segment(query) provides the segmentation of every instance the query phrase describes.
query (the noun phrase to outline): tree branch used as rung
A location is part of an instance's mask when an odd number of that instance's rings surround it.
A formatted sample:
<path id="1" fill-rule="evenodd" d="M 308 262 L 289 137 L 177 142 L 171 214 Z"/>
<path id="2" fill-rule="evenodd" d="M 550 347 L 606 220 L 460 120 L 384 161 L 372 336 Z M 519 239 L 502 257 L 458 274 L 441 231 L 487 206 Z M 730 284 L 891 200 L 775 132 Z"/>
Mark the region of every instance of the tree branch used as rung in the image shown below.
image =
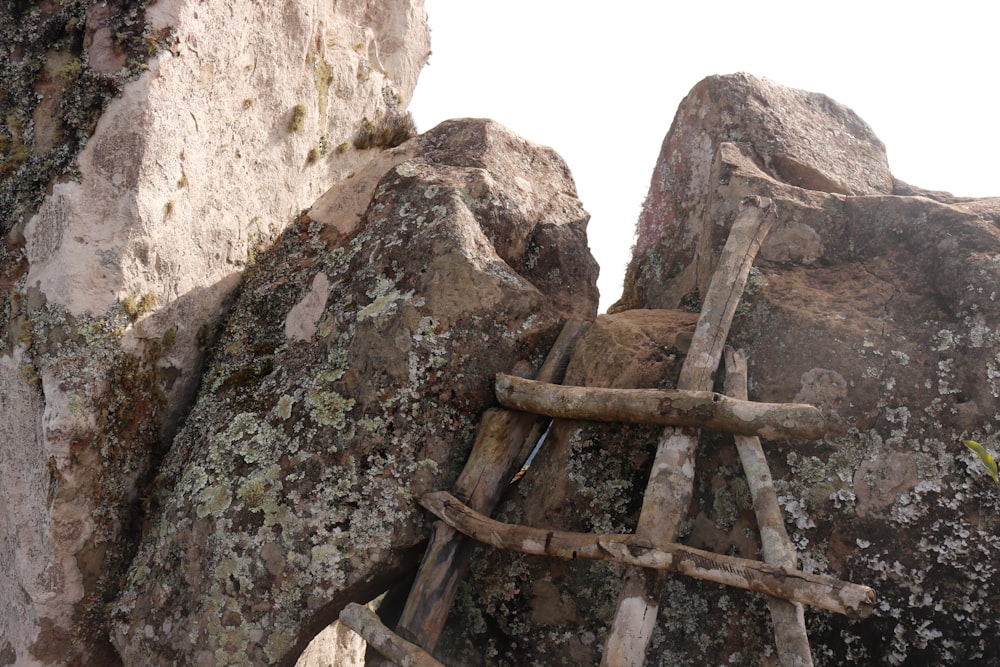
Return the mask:
<path id="1" fill-rule="evenodd" d="M 821 411 L 811 405 L 787 403 L 764 403 L 741 400 L 710 391 L 600 388 L 550 384 L 498 373 L 495 384 L 497 399 L 505 407 L 557 418 L 695 427 L 774 439 L 817 439 L 825 433 L 825 421 Z"/>
<path id="2" fill-rule="evenodd" d="M 340 613 L 340 621 L 359 634 L 371 646 L 380 652 L 385 658 L 402 667 L 446 667 L 419 646 L 401 638 L 384 625 L 376 614 L 366 606 L 351 602 Z"/>
<path id="3" fill-rule="evenodd" d="M 425 508 L 457 530 L 477 540 L 502 549 L 537 555 L 610 561 L 632 566 L 679 573 L 818 607 L 854 618 L 866 618 L 872 613 L 875 595 L 871 588 L 824 576 L 772 566 L 762 562 L 721 555 L 672 543 L 658 547 L 634 535 L 577 533 L 535 528 L 495 521 L 470 509 L 446 491 L 425 494 L 420 501 Z"/>

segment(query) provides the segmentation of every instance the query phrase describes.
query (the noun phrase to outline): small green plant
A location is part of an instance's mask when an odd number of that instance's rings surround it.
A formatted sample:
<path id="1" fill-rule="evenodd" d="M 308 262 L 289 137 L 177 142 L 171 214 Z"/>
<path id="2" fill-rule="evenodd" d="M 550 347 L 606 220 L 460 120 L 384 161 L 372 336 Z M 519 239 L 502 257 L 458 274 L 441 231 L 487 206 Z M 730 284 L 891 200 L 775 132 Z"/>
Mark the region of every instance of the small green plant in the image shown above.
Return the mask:
<path id="1" fill-rule="evenodd" d="M 177 333 L 177 327 L 172 327 L 164 332 L 162 339 L 162 344 L 164 349 L 168 349 L 172 347 L 176 343 Z"/>
<path id="2" fill-rule="evenodd" d="M 298 103 L 293 107 L 289 121 L 288 126 L 289 131 L 294 132 L 298 132 L 303 128 L 305 119 L 307 114 L 307 108 L 303 103 Z"/>
<path id="3" fill-rule="evenodd" d="M 7 114 L 5 119 L 6 127 L 6 134 L 4 128 L 0 128 L 0 154 L 4 154 L 0 160 L 0 178 L 13 174 L 30 156 L 31 148 L 23 142 L 23 124 L 16 114 L 12 112 Z M 6 135 L 10 136 L 9 140 Z"/>
<path id="4" fill-rule="evenodd" d="M 377 147 L 390 148 L 400 145 L 417 134 L 416 126 L 410 112 L 400 113 L 379 113 L 374 120 L 365 118 L 353 141 L 354 147 L 360 150 Z"/>
<path id="5" fill-rule="evenodd" d="M 21 367 L 21 376 L 29 385 L 36 385 L 40 384 L 40 379 L 37 373 L 37 370 L 33 364 L 26 364 Z"/>
<path id="6" fill-rule="evenodd" d="M 312 147 L 309 151 L 307 155 L 307 164 L 313 164 L 317 162 L 320 158 L 320 150 L 316 147 Z"/>
<path id="7" fill-rule="evenodd" d="M 161 47 L 170 43 L 171 35 L 171 28 L 162 28 L 157 30 L 153 30 L 143 42 L 142 47 L 147 57 L 151 57 L 157 53 Z"/>
<path id="8" fill-rule="evenodd" d="M 970 449 L 975 452 L 996 484 L 1000 487 L 1000 474 L 998 474 L 998 464 L 990 452 L 977 442 L 970 440 L 964 440 L 963 443 Z"/>
<path id="9" fill-rule="evenodd" d="M 79 58 L 72 58 L 61 68 L 60 75 L 65 85 L 71 84 L 79 78 L 83 68 L 83 64 Z"/>
<path id="10" fill-rule="evenodd" d="M 132 295 L 128 295 L 123 299 L 122 304 L 123 309 L 130 319 L 134 321 L 138 319 L 145 314 L 150 312 L 156 307 L 156 295 L 151 292 L 144 294 L 138 301 Z"/>
<path id="11" fill-rule="evenodd" d="M 168 219 L 171 217 L 174 211 L 175 204 L 173 200 L 169 200 L 165 206 L 165 215 Z"/>

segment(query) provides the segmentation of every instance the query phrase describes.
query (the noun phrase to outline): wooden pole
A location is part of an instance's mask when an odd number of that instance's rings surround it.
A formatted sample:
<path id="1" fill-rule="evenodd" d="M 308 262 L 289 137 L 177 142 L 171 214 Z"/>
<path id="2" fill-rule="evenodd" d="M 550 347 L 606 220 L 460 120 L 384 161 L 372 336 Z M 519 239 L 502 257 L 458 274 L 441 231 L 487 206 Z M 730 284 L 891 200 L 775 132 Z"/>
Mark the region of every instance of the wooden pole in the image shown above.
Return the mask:
<path id="1" fill-rule="evenodd" d="M 503 406 L 557 418 L 612 422 L 690 426 L 747 435 L 757 435 L 770 439 L 815 439 L 825 434 L 825 421 L 820 410 L 811 405 L 751 402 L 708 391 L 598 388 L 549 384 L 499 373 L 496 379 L 497 398 Z"/>
<path id="2" fill-rule="evenodd" d="M 403 639 L 384 626 L 378 616 L 368 607 L 355 603 L 350 603 L 340 613 L 340 621 L 356 632 L 372 647 L 393 663 L 402 667 L 446 667 L 438 661 L 420 647 Z"/>
<path id="3" fill-rule="evenodd" d="M 455 495 L 478 511 L 488 514 L 492 513 L 504 490 L 530 453 L 542 432 L 539 415 L 493 408 L 485 413 L 468 460 L 454 487 Z M 443 522 L 433 524 L 431 538 L 396 629 L 399 635 L 433 652 L 442 631 L 459 585 L 467 568 L 471 545 L 463 542 L 463 536 Z M 556 384 L 562 380 L 569 357 L 577 340 L 590 326 L 589 322 L 567 321 L 537 375 L 539 381 Z"/>
<path id="4" fill-rule="evenodd" d="M 767 461 L 758 438 L 736 435 L 735 441 L 753 500 L 753 505 L 761 535 L 764 561 L 768 564 L 786 569 L 795 569 L 797 565 L 797 553 L 786 531 L 783 514 L 779 505 Z M 768 603 L 771 615 L 780 665 L 784 667 L 809 667 L 813 665 L 808 637 L 805 626 L 804 609 L 801 603 L 770 597 Z M 745 354 L 728 346 L 725 351 L 725 389 L 728 395 L 738 399 L 747 399 L 747 362 Z"/>
<path id="5" fill-rule="evenodd" d="M 754 259 L 776 216 L 771 199 L 747 196 L 742 202 L 702 304 L 702 309 L 676 388 L 701 391 L 710 390 L 737 306 L 744 289 Z M 668 427 L 659 441 L 635 534 L 658 546 L 675 541 L 692 499 L 698 433 L 697 429 Z M 642 667 L 651 637 L 665 580 L 661 571 L 631 569 L 625 575 L 616 613 L 602 659 L 602 667 Z"/>
<path id="6" fill-rule="evenodd" d="M 497 548 L 531 554 L 571 559 L 603 560 L 639 567 L 679 573 L 706 580 L 804 603 L 856 618 L 865 618 L 872 613 L 874 598 L 872 589 L 826 576 L 807 573 L 790 568 L 776 567 L 763 562 L 717 554 L 674 543 L 655 546 L 648 541 L 632 534 L 596 534 L 549 530 L 499 522 L 474 511 L 446 492 L 432 492 L 424 495 L 420 501 L 424 507 L 456 529 L 467 535 Z"/>

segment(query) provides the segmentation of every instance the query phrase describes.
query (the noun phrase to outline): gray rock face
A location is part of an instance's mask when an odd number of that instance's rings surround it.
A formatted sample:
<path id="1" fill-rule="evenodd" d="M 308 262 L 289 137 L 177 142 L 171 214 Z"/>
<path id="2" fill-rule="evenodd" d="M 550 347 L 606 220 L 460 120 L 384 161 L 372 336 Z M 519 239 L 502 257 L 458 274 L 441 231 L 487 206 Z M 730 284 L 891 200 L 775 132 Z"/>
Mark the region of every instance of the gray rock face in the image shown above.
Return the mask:
<path id="1" fill-rule="evenodd" d="M 449 487 L 464 464 L 480 414 L 493 403 L 493 377 L 523 358 L 538 364 L 567 318 L 592 319 L 597 312 L 596 265 L 587 250 L 584 213 L 565 164 L 550 150 L 530 144 L 491 121 L 450 121 L 394 150 L 323 199 L 316 212 L 326 223 L 305 214 L 251 267 L 207 371 L 197 403 L 162 466 L 157 506 L 114 612 L 114 642 L 127 664 L 291 664 L 316 632 L 332 621 L 347 602 L 370 600 L 418 563 L 427 523 L 415 500 L 423 492 Z M 355 214 L 333 203 L 352 200 L 367 204 Z"/>
<path id="2" fill-rule="evenodd" d="M 5 131 L 1 132 L 0 281 L 0 502 L 7 508 L 0 521 L 0 663 L 11 655 L 16 665 L 113 663 L 116 658 L 103 629 L 105 608 L 134 549 L 144 483 L 195 395 L 203 354 L 251 255 L 333 184 L 369 161 L 375 151 L 356 151 L 351 142 L 359 129 L 402 114 L 430 48 L 422 0 L 326 3 L 186 2 L 162 0 L 140 12 L 139 3 L 24 3 L 3 20 L 2 76 Z M 121 93 L 104 108 L 103 100 L 120 87 Z"/>
<path id="3" fill-rule="evenodd" d="M 705 79 L 684 101 L 664 145 L 640 224 L 640 240 L 619 313 L 601 318 L 591 335 L 611 343 L 595 345 L 584 340 L 571 363 L 571 381 L 610 386 L 653 365 L 649 359 L 684 351 L 673 318 L 693 315 L 669 309 L 648 339 L 601 332 L 633 330 L 639 307 L 696 309 L 741 198 L 757 194 L 774 199 L 779 218 L 756 264 L 729 340 L 749 352 L 750 398 L 765 401 L 808 401 L 824 409 L 830 429 L 822 441 L 764 443 L 791 534 L 804 568 L 873 586 L 879 595 L 874 617 L 859 622 L 808 608 L 806 614 L 816 664 L 996 664 L 998 582 L 993 573 L 1000 557 L 1000 494 L 981 464 L 960 442 L 969 437 L 998 451 L 1000 352 L 1000 199 L 962 200 L 891 181 L 880 144 L 853 114 L 825 98 L 740 75 Z M 449 656 L 457 664 L 597 664 L 616 601 L 620 570 L 604 564 L 555 562 L 482 550 L 451 622 Z M 501 509 L 506 520 L 573 530 L 633 529 L 656 434 L 565 423 Z M 668 583 L 647 665 L 755 664 L 775 654 L 766 605 L 758 596 L 678 577 Z M 685 544 L 759 559 L 757 530 L 734 446 L 728 436 L 704 434 Z M 671 386 L 680 363 L 664 361 L 657 377 L 636 379 Z M 774 166 L 789 155 L 797 167 Z"/>

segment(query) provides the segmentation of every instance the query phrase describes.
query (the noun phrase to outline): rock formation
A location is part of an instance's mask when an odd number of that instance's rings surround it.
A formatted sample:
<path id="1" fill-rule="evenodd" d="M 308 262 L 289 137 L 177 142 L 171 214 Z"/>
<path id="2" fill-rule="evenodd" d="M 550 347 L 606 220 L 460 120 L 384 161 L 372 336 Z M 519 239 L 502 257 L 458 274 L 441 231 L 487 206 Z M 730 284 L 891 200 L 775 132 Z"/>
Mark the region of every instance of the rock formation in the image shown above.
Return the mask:
<path id="1" fill-rule="evenodd" d="M 260 246 L 275 238 L 298 212 L 374 154 L 355 148 L 397 140 L 380 129 L 398 124 L 430 48 L 422 0 L 257 3 L 102 2 L 80 1 L 57 3 L 14 3 L 3 21 L 0 147 L 0 206 L 3 315 L 0 326 L 0 501 L 7 508 L 0 525 L 0 664 L 111 664 L 116 659 L 103 631 L 105 609 L 135 548 L 144 485 L 199 386 L 203 350 L 209 345 L 242 270 Z"/>
<path id="2" fill-rule="evenodd" d="M 238 659 L 254 664 L 290 664 L 318 630 L 331 622 L 348 601 L 368 601 L 417 564 L 427 525 L 415 499 L 425 492 L 450 485 L 464 463 L 480 414 L 493 403 L 492 378 L 524 358 L 538 363 L 567 318 L 590 319 L 597 313 L 596 266 L 586 247 L 586 221 L 567 168 L 552 151 L 529 144 L 493 122 L 452 120 L 390 152 L 326 195 L 320 203 L 355 201 L 357 209 L 316 207 L 301 217 L 250 269 L 204 379 L 200 396 L 162 467 L 156 514 L 114 613 L 115 643 L 127 664 L 225 664 Z"/>
<path id="3" fill-rule="evenodd" d="M 366 601 L 401 582 L 417 565 L 429 522 L 415 501 L 425 491 L 449 488 L 461 468 L 482 412 L 493 405 L 492 377 L 522 361 L 537 365 L 567 318 L 594 319 L 596 267 L 586 247 L 586 218 L 563 160 L 488 120 L 449 121 L 414 139 L 405 108 L 430 47 L 422 0 L 260 3 L 18 2 L 0 24 L 0 266 L 0 503 L 0 664 L 291 664 L 348 601 Z M 823 95 L 792 90 L 746 75 L 706 78 L 683 101 L 657 161 L 622 299 L 578 343 L 565 382 L 608 387 L 672 387 L 681 366 L 704 292 L 740 201 L 751 194 L 773 199 L 779 218 L 756 263 L 730 338 L 750 355 L 751 399 L 819 405 L 830 427 L 822 441 L 764 443 L 803 568 L 874 586 L 880 595 L 875 616 L 860 622 L 808 610 L 815 664 L 996 664 L 1000 495 L 962 438 L 996 447 L 1000 400 L 1000 199 L 961 199 L 894 180 L 881 143 L 857 115 Z M 438 652 L 448 665 L 597 664 L 614 610 L 622 569 L 608 564 L 543 559 L 479 549 Z M 634 527 L 659 428 L 556 422 L 533 465 L 500 507 L 504 520 L 578 531 L 627 533 Z M 756 664 L 775 654 L 761 597 L 676 577 L 667 584 L 648 665 Z M 761 546 L 731 438 L 705 434 L 684 541 L 693 546 L 754 558 Z M 358 645 L 337 639 L 357 661 Z"/>
<path id="4" fill-rule="evenodd" d="M 972 438 L 996 448 L 1000 400 L 1000 301 L 1000 199 L 961 199 L 909 186 L 891 177 L 882 145 L 860 118 L 831 99 L 743 74 L 705 79 L 686 97 L 664 142 L 639 224 L 638 242 L 621 302 L 580 341 L 565 382 L 601 386 L 672 386 L 704 290 L 739 203 L 747 194 L 773 198 L 779 217 L 754 268 L 729 340 L 748 352 L 751 399 L 812 403 L 824 409 L 830 430 L 824 439 L 810 442 L 764 442 L 781 502 L 804 569 L 870 585 L 879 592 L 875 616 L 859 622 L 808 608 L 807 621 L 815 664 L 996 664 L 998 582 L 993 575 L 1000 553 L 1000 492 L 961 439 Z M 613 614 L 622 570 L 609 564 L 524 557 L 480 548 L 441 654 L 448 665 L 597 664 Z M 583 531 L 630 532 L 635 522 L 657 434 L 655 429 L 559 422 L 533 465 L 502 507 L 501 519 L 542 527 Z M 760 596 L 675 576 L 667 585 L 647 665 L 759 664 L 775 654 L 766 606 Z M 761 544 L 731 437 L 704 434 L 685 544 L 758 559 Z"/>

